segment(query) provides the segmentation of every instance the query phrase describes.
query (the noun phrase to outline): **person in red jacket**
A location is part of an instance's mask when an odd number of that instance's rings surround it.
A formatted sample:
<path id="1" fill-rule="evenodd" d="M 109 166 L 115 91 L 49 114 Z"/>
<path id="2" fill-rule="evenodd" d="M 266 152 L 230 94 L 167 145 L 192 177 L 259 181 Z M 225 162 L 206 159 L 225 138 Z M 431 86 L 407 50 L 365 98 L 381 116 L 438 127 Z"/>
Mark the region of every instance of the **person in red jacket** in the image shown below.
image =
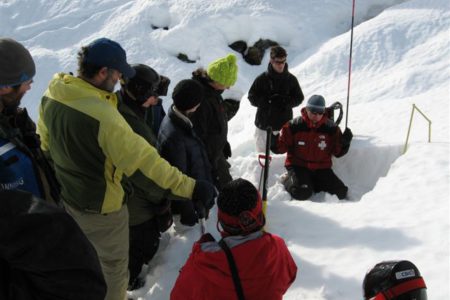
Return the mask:
<path id="1" fill-rule="evenodd" d="M 331 120 L 326 115 L 325 99 L 319 95 L 313 95 L 309 99 L 305 108 L 301 109 L 301 115 L 288 122 L 282 127 L 280 135 L 275 137 L 271 146 L 271 150 L 275 153 L 288 153 L 284 164 L 289 173 L 283 181 L 285 187 L 292 197 L 298 200 L 305 200 L 310 198 L 314 192 L 324 191 L 337 196 L 340 200 L 347 197 L 348 188 L 336 175 L 331 168 L 332 166 L 332 156 L 339 157 L 344 155 L 348 152 L 353 135 L 350 128 L 346 128 L 343 134 L 338 126 Z"/>
<path id="2" fill-rule="evenodd" d="M 249 181 L 239 178 L 225 185 L 218 197 L 218 229 L 223 239 L 218 242 L 209 234 L 204 235 L 200 240 L 193 245 L 192 253 L 182 269 L 171 293 L 170 300 L 205 300 L 209 299 L 222 300 L 236 299 L 257 300 L 279 300 L 296 278 L 297 267 L 283 239 L 278 236 L 262 231 L 265 221 L 262 211 L 262 203 L 261 196 L 253 185 Z M 238 272 L 232 274 L 226 252 L 229 250 Z M 243 298 L 237 296 L 238 290 L 234 282 L 235 278 L 239 282 L 242 289 Z"/>

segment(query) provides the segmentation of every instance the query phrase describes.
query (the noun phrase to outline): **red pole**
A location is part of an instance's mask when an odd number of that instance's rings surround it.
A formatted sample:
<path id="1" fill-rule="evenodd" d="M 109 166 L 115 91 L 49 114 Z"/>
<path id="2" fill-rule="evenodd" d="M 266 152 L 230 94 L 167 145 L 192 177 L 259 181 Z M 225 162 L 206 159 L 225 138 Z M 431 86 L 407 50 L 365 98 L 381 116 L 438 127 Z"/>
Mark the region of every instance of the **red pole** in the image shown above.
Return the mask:
<path id="1" fill-rule="evenodd" d="M 351 81 L 352 59 L 353 36 L 354 21 L 355 9 L 355 1 L 357 0 L 353 0 L 352 11 L 351 31 L 350 51 L 349 57 L 348 72 L 348 79 L 347 96 L 346 115 L 345 128 L 347 128 L 349 109 L 350 91 Z"/>

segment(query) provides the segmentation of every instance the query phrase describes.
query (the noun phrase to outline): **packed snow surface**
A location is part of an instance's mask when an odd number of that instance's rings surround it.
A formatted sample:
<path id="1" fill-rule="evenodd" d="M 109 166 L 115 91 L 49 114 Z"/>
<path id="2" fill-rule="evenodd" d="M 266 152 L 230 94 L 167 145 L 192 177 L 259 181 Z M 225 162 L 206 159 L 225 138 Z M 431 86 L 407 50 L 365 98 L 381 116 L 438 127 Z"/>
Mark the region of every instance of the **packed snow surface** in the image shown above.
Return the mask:
<path id="1" fill-rule="evenodd" d="M 293 201 L 278 180 L 284 172 L 284 155 L 274 155 L 271 165 L 268 187 L 267 230 L 284 238 L 299 268 L 296 280 L 283 299 L 362 299 L 362 280 L 367 270 L 382 260 L 407 259 L 415 263 L 425 278 L 429 299 L 449 299 L 449 195 L 450 169 L 449 165 L 450 17 L 450 2 L 446 0 L 366 0 L 356 2 L 350 101 L 348 112 L 340 126 L 343 130 L 346 119 L 355 136 L 349 154 L 334 161 L 334 170 L 350 188 L 348 201 L 339 201 L 336 197 L 323 193 L 316 194 L 308 201 Z M 322 94 L 330 105 L 334 101 L 342 102 L 347 113 L 347 88 L 352 4 L 351 0 L 214 0 L 210 1 L 190 0 L 0 0 L 0 36 L 14 37 L 30 49 L 37 64 L 37 72 L 32 89 L 22 101 L 36 121 L 39 101 L 52 75 L 57 72 L 77 72 L 76 54 L 80 47 L 99 37 L 107 37 L 117 41 L 127 50 L 129 63 L 147 63 L 173 81 L 163 103 L 167 109 L 171 103 L 170 92 L 179 80 L 190 77 L 193 70 L 229 53 L 234 53 L 238 56 L 239 74 L 237 84 L 223 94 L 241 101 L 240 111 L 230 122 L 228 138 L 232 146 L 231 170 L 233 177 L 243 177 L 258 185 L 261 170 L 255 149 L 253 123 L 256 109 L 249 104 L 247 92 L 255 77 L 266 69 L 269 60 L 267 52 L 260 66 L 251 66 L 227 45 L 240 39 L 251 45 L 261 38 L 277 41 L 288 50 L 289 69 L 298 79 L 307 99 L 314 94 Z M 185 232 L 172 228 L 163 235 L 160 250 L 147 269 L 146 286 L 129 294 L 136 299 L 167 299 L 178 274 L 200 232 L 197 225 Z M 413 103 L 432 121 L 430 144 L 428 124 L 419 112 L 415 111 L 407 153 L 403 153 Z M 215 209 L 207 223 L 207 230 L 217 237 Z M 182 52 L 195 64 L 183 63 L 175 57 Z M 293 114 L 298 116 L 303 103 Z"/>

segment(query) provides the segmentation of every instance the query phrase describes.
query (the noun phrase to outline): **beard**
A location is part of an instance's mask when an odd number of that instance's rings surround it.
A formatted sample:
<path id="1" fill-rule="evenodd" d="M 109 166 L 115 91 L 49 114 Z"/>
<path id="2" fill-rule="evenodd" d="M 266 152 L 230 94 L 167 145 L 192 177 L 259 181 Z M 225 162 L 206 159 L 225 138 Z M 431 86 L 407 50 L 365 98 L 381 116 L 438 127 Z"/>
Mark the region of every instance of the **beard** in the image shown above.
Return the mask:
<path id="1" fill-rule="evenodd" d="M 10 93 L 0 96 L 0 100 L 2 103 L 5 113 L 11 113 L 17 110 L 21 103 L 21 100 L 26 92 L 26 91 L 21 92 L 18 90 L 12 89 L 14 90 Z"/>
<path id="2" fill-rule="evenodd" d="M 109 75 L 104 79 L 104 81 L 97 87 L 103 90 L 107 91 L 111 93 L 114 92 L 116 84 L 117 84 L 118 80 L 114 80 L 111 74 L 107 74 Z"/>

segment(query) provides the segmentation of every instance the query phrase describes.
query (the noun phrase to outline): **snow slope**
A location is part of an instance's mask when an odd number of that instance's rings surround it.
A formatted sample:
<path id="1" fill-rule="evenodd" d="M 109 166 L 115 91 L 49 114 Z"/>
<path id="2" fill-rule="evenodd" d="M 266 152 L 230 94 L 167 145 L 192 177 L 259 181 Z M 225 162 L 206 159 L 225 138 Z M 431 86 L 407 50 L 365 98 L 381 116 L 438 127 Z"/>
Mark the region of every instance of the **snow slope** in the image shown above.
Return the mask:
<path id="1" fill-rule="evenodd" d="M 320 192 L 309 201 L 292 201 L 279 182 L 279 178 L 284 172 L 284 156 L 274 155 L 269 179 L 268 230 L 284 237 L 299 268 L 297 279 L 287 293 L 284 299 L 358 299 L 362 298 L 361 285 L 365 272 L 377 262 L 389 259 L 409 259 L 419 267 L 427 283 L 429 299 L 449 299 L 450 258 L 449 243 L 449 200 L 450 168 L 449 163 L 450 3 L 446 0 L 356 0 L 352 81 L 348 123 L 355 137 L 348 155 L 334 161 L 334 169 L 350 188 L 350 201 L 340 201 L 335 197 Z M 146 63 L 172 79 L 171 88 L 199 66 L 206 66 L 212 60 L 232 51 L 227 45 L 240 39 L 252 44 L 260 38 L 271 38 L 287 48 L 290 71 L 298 78 L 306 97 L 316 94 L 323 94 L 328 103 L 339 101 L 346 105 L 351 8 L 351 0 L 214 0 L 210 1 L 190 0 L 71 0 L 52 1 L 36 0 L 0 0 L 0 35 L 14 37 L 30 48 L 37 64 L 37 74 L 33 88 L 22 101 L 36 120 L 39 100 L 54 72 L 76 70 L 76 53 L 80 47 L 99 37 L 105 36 L 120 42 L 127 51 L 130 62 Z M 239 78 L 237 84 L 225 94 L 242 99 L 240 111 L 230 123 L 229 138 L 233 151 L 231 160 L 233 177 L 244 177 L 258 185 L 260 171 L 253 141 L 255 107 L 251 107 L 246 97 L 248 89 L 256 76 L 265 70 L 268 60 L 267 54 L 261 66 L 249 66 L 239 57 Z M 163 238 L 162 247 L 150 265 L 145 287 L 129 295 L 142 299 L 167 299 L 178 273 L 200 231 L 196 227 L 182 234 L 173 228 Z M 412 107 L 415 103 L 432 121 L 432 142 L 428 144 L 428 124 L 416 113 L 413 123 L 408 151 L 402 154 Z M 180 52 L 186 53 L 196 64 L 185 64 L 175 57 Z M 214 212 L 207 224 L 207 229 L 217 236 Z M 170 106 L 170 97 L 166 97 L 165 106 Z M 169 30 L 152 28 L 168 26 Z"/>

